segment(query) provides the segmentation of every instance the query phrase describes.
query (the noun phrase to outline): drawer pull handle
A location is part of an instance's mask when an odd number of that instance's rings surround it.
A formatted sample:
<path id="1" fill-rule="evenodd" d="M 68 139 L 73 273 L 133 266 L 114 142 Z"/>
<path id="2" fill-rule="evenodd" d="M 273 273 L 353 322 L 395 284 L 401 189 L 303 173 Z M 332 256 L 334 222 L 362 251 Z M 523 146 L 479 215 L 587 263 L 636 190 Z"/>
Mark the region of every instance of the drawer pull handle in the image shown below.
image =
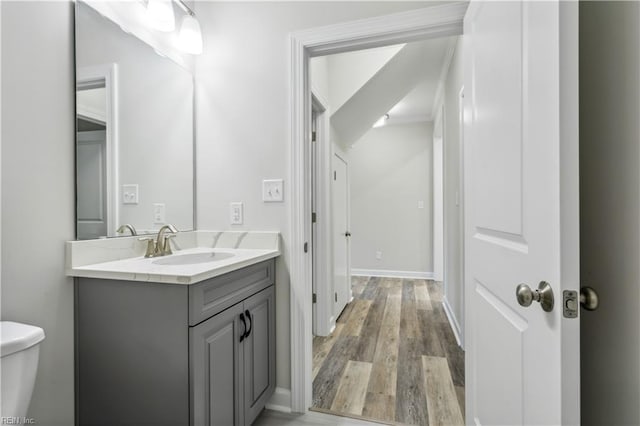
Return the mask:
<path id="1" fill-rule="evenodd" d="M 246 336 L 247 334 L 247 325 L 245 319 L 245 317 L 243 313 L 240 313 L 240 320 L 242 321 L 243 325 L 243 330 L 244 330 L 240 337 L 240 342 L 242 342 Z"/>
<path id="2" fill-rule="evenodd" d="M 249 336 L 251 334 L 252 328 L 252 318 L 250 313 L 248 309 L 247 311 L 246 309 L 245 314 L 249 321 L 249 328 L 245 335 L 245 338 Z"/>

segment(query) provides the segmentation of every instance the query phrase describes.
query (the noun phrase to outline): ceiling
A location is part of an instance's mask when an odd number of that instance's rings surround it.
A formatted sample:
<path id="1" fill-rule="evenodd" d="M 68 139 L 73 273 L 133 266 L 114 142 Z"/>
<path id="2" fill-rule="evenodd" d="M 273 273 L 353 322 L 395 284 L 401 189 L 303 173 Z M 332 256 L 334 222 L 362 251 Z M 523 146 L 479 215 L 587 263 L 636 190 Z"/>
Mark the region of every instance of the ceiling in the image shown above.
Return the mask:
<path id="1" fill-rule="evenodd" d="M 329 103 L 332 109 L 331 124 L 334 130 L 335 138 L 342 145 L 348 146 L 354 143 L 370 130 L 374 123 L 386 113 L 390 116 L 384 125 L 429 121 L 433 120 L 433 108 L 439 90 L 441 92 L 446 70 L 457 37 L 444 37 L 405 44 L 338 54 L 327 57 L 328 83 Z"/>

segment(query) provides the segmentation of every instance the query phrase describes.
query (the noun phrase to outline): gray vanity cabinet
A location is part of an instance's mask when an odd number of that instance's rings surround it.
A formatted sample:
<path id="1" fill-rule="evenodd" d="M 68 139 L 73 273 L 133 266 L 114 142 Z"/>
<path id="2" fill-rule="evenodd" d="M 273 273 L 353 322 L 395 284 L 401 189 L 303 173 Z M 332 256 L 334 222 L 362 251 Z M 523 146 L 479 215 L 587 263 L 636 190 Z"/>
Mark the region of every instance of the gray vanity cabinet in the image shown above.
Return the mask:
<path id="1" fill-rule="evenodd" d="M 245 425 L 252 423 L 265 405 L 275 389 L 275 303 L 273 286 L 249 298 L 244 302 L 245 316 L 251 329 L 244 341 L 244 403 Z"/>
<path id="2" fill-rule="evenodd" d="M 192 425 L 250 425 L 261 411 L 275 388 L 275 365 L 274 290 L 271 286 L 190 329 L 192 393 Z"/>
<path id="3" fill-rule="evenodd" d="M 192 285 L 82 278 L 75 279 L 76 305 L 76 425 L 231 426 L 248 426 L 253 422 L 275 390 L 275 316 L 274 283 L 275 261 L 271 259 Z"/>
<path id="4" fill-rule="evenodd" d="M 239 425 L 244 424 L 241 409 L 241 378 L 243 371 L 243 346 L 239 339 L 245 331 L 240 323 L 239 316 L 243 311 L 240 303 L 190 329 L 192 395 L 191 400 L 193 417 L 191 425 Z"/>

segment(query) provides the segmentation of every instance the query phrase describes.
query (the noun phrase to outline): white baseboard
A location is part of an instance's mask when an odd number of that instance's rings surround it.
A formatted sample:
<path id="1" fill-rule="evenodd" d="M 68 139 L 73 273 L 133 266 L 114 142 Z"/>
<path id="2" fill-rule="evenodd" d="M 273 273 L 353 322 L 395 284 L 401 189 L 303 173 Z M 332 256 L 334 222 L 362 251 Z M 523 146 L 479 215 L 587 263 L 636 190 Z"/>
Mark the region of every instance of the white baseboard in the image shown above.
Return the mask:
<path id="1" fill-rule="evenodd" d="M 377 277 L 400 278 L 427 279 L 433 279 L 434 275 L 433 272 L 407 271 L 384 270 L 368 269 L 360 269 L 354 268 L 350 270 L 352 276 L 372 276 Z"/>
<path id="2" fill-rule="evenodd" d="M 446 297 L 445 295 L 442 302 L 443 304 L 443 308 L 455 337 L 458 344 L 460 346 L 464 349 L 463 337 L 461 328 Z"/>
<path id="3" fill-rule="evenodd" d="M 266 408 L 271 410 L 288 413 L 292 413 L 291 406 L 291 391 L 288 389 L 276 387 L 274 394 L 266 405 Z"/>

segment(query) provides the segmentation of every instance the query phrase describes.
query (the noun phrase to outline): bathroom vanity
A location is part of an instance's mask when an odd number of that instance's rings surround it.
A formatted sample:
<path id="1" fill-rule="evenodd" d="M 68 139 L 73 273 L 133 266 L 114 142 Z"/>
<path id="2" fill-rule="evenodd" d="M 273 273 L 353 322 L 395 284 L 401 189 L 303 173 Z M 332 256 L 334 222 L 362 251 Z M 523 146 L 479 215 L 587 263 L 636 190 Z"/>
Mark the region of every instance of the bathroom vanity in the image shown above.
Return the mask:
<path id="1" fill-rule="evenodd" d="M 93 257 L 114 256 L 116 245 L 123 255 L 127 239 L 98 240 L 67 243 L 68 274 L 75 276 L 76 315 L 76 422 L 80 425 L 250 425 L 265 406 L 275 389 L 275 258 L 279 253 L 276 234 L 226 233 L 221 238 L 214 233 L 193 232 L 180 234 L 177 242 L 182 246 L 192 246 L 162 258 L 148 259 L 139 256 L 77 266 L 73 260 L 87 262 Z M 127 244 L 142 253 L 141 243 L 132 237 Z M 227 255 L 207 262 L 207 253 Z M 276 248 L 263 246 L 274 234 Z M 242 240 L 241 248 L 223 247 Z M 101 245 L 111 245 L 111 250 L 96 249 Z"/>

